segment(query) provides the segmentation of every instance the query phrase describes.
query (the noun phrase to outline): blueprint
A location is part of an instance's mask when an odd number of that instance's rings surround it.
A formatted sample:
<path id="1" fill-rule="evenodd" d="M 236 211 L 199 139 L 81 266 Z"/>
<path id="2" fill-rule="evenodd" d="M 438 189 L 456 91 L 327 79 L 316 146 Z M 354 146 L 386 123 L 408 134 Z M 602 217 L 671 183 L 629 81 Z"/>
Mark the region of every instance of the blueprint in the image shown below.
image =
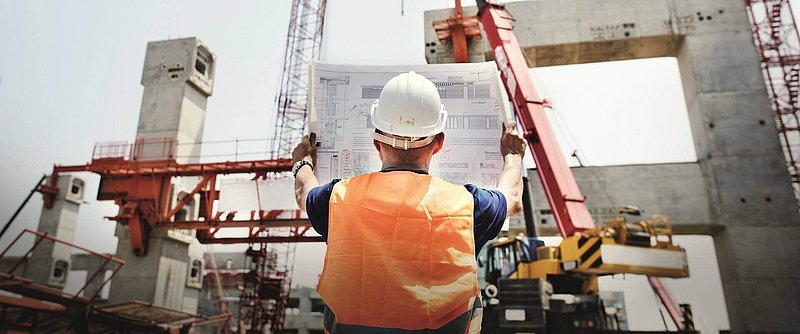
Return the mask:
<path id="1" fill-rule="evenodd" d="M 503 162 L 499 149 L 501 123 L 509 118 L 495 63 L 482 63 L 393 66 L 361 66 L 314 63 L 310 75 L 310 114 L 309 131 L 316 132 L 319 144 L 316 172 L 321 184 L 335 178 L 346 178 L 380 170 L 381 163 L 372 142 L 371 133 L 375 131 L 370 122 L 370 108 L 381 92 L 383 85 L 395 75 L 413 70 L 431 80 L 437 87 L 448 114 L 445 132 L 445 146 L 432 160 L 430 173 L 453 183 L 460 184 L 470 183 L 487 188 L 494 188 Z"/>

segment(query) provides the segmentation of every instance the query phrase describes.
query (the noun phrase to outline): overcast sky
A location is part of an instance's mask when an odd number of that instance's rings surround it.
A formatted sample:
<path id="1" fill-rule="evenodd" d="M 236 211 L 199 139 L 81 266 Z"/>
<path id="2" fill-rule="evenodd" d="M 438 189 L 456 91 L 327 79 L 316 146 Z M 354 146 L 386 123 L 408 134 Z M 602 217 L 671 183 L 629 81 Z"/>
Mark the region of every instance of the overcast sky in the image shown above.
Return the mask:
<path id="1" fill-rule="evenodd" d="M 0 113 L 5 121 L 0 122 L 0 197 L 0 224 L 4 224 L 42 174 L 49 173 L 53 164 L 79 164 L 89 162 L 95 142 L 134 139 L 142 93 L 140 78 L 147 41 L 197 36 L 218 55 L 214 93 L 208 101 L 204 141 L 271 137 L 275 115 L 273 104 L 281 69 L 291 1 L 132 1 L 128 2 L 88 1 L 0 1 Z M 609 165 L 695 161 L 695 155 L 675 59 L 664 58 L 644 60 L 543 68 L 532 71 L 543 94 L 554 102 L 555 108 L 548 113 L 566 155 L 577 149 L 585 165 Z M 453 1 L 405 0 L 405 15 L 401 15 L 401 1 L 328 0 L 322 58 L 325 62 L 375 65 L 424 64 L 423 10 L 450 7 Z M 76 242 L 102 252 L 115 252 L 114 223 L 101 218 L 116 214 L 113 203 L 94 201 L 98 178 L 92 174 L 83 176 L 89 181 L 86 205 L 82 205 Z M 304 246 L 298 258 L 295 282 L 314 286 L 321 262 L 324 245 Z M 16 235 L 23 228 L 37 226 L 42 197 L 36 194 L 7 235 Z M 641 329 L 660 329 L 660 318 L 651 307 L 648 316 L 630 323 Z M 727 319 L 715 313 L 712 328 L 727 328 Z M 696 241 L 707 260 L 709 241 Z M 642 291 L 626 293 L 632 298 Z"/>

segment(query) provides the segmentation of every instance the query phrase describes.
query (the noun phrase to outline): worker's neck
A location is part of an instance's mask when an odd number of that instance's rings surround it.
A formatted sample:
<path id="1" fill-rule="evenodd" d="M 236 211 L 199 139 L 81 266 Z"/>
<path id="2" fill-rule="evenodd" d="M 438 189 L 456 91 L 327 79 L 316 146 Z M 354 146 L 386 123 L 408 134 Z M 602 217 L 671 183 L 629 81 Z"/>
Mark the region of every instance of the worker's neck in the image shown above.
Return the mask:
<path id="1" fill-rule="evenodd" d="M 429 166 L 430 162 L 407 163 L 399 162 L 384 161 L 382 166 L 382 170 L 404 170 L 423 171 L 427 173 L 429 170 Z"/>

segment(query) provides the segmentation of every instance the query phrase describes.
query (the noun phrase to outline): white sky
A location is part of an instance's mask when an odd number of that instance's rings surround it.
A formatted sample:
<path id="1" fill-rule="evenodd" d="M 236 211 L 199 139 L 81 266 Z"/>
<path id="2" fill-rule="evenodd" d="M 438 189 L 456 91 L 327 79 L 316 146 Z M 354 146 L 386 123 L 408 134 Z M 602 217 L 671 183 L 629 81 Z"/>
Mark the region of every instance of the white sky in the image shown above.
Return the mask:
<path id="1" fill-rule="evenodd" d="M 50 172 L 53 164 L 81 164 L 89 161 L 94 142 L 134 139 L 143 88 L 139 83 L 147 41 L 197 36 L 218 55 L 214 94 L 209 99 L 204 141 L 270 137 L 273 133 L 274 99 L 279 81 L 291 0 L 222 2 L 207 0 L 109 2 L 100 0 L 82 1 L 0 1 L 0 113 L 5 121 L 0 122 L 0 197 L 0 224 L 4 224 L 42 174 Z M 542 93 L 556 104 L 549 115 L 566 155 L 577 149 L 585 165 L 608 165 L 695 161 L 695 156 L 675 59 L 670 58 L 544 68 L 532 70 Z M 397 64 L 424 64 L 423 10 L 452 7 L 452 1 L 405 0 L 405 16 L 400 16 L 400 1 L 328 0 L 322 60 L 333 63 L 386 65 Z M 115 252 L 114 223 L 101 218 L 116 214 L 113 203 L 94 201 L 98 177 L 86 174 L 88 203 L 82 206 L 76 242 L 98 251 Z M 323 245 L 300 245 L 294 283 L 314 286 L 322 262 Z M 42 197 L 36 194 L 0 245 L 24 228 L 36 228 Z M 654 326 L 650 317 L 630 321 L 641 329 L 660 329 L 660 316 Z M 727 328 L 727 322 L 715 314 L 712 328 Z M 626 298 L 634 298 L 637 293 L 626 290 Z M 699 246 L 706 255 L 710 245 Z"/>

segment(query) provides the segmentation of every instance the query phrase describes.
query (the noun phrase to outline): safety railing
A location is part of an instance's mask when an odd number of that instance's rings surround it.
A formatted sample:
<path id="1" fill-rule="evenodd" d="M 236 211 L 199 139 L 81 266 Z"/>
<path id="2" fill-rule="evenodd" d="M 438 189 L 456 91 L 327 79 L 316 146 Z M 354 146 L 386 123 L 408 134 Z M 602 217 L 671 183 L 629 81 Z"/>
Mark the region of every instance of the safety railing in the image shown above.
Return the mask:
<path id="1" fill-rule="evenodd" d="M 270 159 L 276 155 L 272 148 L 275 140 L 271 138 L 254 138 L 189 142 L 185 141 L 180 142 L 173 138 L 140 138 L 132 143 L 125 141 L 118 141 L 102 142 L 95 144 L 92 155 L 92 161 L 146 161 L 167 160 L 204 162 L 225 160 L 232 161 Z"/>
<path id="2" fill-rule="evenodd" d="M 0 272 L 0 276 L 4 279 L 18 279 L 30 281 L 30 285 L 40 290 L 45 290 L 54 294 L 77 299 L 82 297 L 91 300 L 98 296 L 103 289 L 124 265 L 124 261 L 107 254 L 100 253 L 56 238 L 46 233 L 25 229 L 0 253 L 0 262 L 9 265 Z M 55 253 L 62 254 L 70 258 L 74 250 L 89 254 L 93 261 L 88 261 L 98 264 L 94 271 L 87 270 L 87 276 L 83 285 L 74 292 L 66 292 L 51 286 L 66 286 L 71 261 L 59 260 L 51 255 Z M 34 275 L 24 272 L 24 269 L 30 268 L 42 274 L 42 268 L 34 268 L 43 264 L 36 261 L 40 255 L 51 263 L 47 275 Z M 16 246 L 27 242 L 33 242 L 22 256 L 16 257 L 11 256 L 10 251 Z M 63 261 L 61 265 L 58 261 Z"/>
<path id="3" fill-rule="evenodd" d="M 113 142 L 104 142 L 95 144 L 92 155 L 92 160 L 107 159 L 128 159 L 130 156 L 130 152 L 131 144 L 125 141 L 115 141 Z"/>

